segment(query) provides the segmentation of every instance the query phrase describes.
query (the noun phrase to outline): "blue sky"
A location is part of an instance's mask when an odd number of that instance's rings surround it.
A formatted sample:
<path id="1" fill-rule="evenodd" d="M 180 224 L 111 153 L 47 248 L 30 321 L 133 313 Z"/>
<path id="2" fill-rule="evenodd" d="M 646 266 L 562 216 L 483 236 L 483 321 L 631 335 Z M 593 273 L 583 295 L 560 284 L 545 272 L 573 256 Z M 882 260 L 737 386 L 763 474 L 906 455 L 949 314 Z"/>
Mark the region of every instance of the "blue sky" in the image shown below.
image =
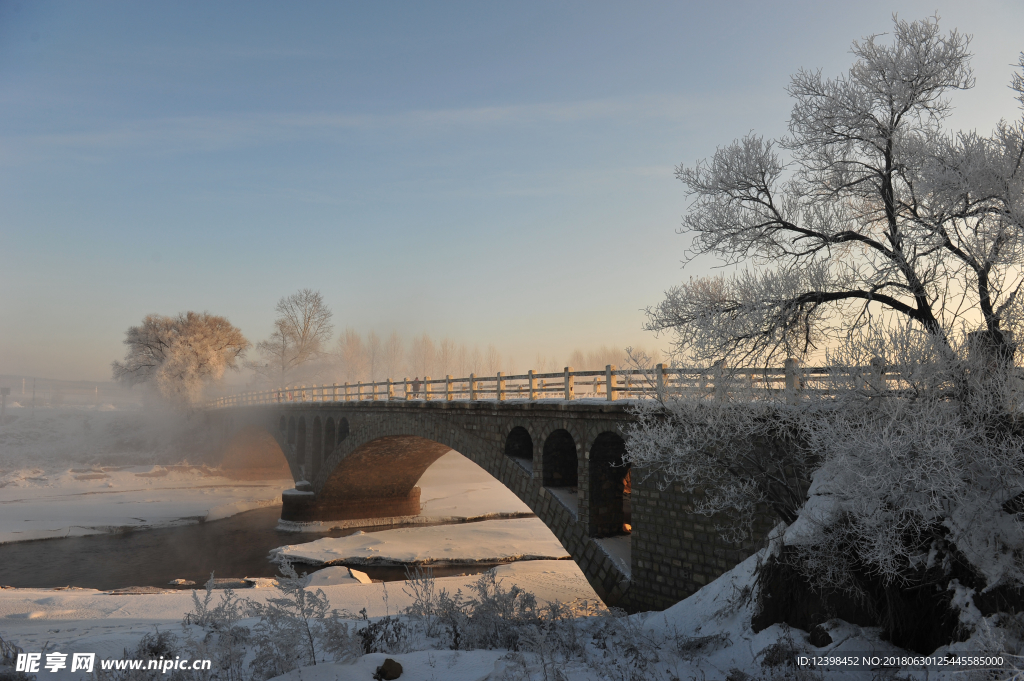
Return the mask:
<path id="1" fill-rule="evenodd" d="M 147 314 L 202 310 L 226 316 L 254 342 L 270 334 L 276 300 L 305 286 L 322 291 L 340 328 L 451 336 L 472 346 L 493 344 L 525 369 L 536 354 L 564 358 L 575 348 L 657 344 L 642 328 L 644 307 L 658 302 L 666 288 L 712 263 L 679 269 L 687 241 L 675 233 L 687 203 L 673 166 L 696 161 L 751 129 L 771 136 L 783 134 L 790 105 L 784 90 L 791 73 L 804 66 L 835 75 L 849 67 L 851 40 L 889 29 L 893 11 L 910 20 L 939 12 L 943 28 L 973 34 L 977 88 L 958 98 L 954 126 L 989 130 L 999 118 L 1020 115 L 1006 86 L 1023 45 L 1024 3 L 902 2 L 823 3 L 591 2 L 72 3 L 0 1 L 0 373 L 103 381 L 122 350 L 123 331 Z"/>

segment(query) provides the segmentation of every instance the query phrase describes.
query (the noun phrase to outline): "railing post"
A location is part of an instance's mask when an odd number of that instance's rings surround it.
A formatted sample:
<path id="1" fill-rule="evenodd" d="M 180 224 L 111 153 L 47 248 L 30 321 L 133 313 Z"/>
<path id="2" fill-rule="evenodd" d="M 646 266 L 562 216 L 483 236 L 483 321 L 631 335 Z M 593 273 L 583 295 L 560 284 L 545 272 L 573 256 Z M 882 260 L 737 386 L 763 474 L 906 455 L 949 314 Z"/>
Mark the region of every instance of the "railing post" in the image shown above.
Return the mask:
<path id="1" fill-rule="evenodd" d="M 499 402 L 505 400 L 505 389 L 506 387 L 504 378 L 503 373 L 499 371 L 496 377 L 496 398 Z"/>
<path id="2" fill-rule="evenodd" d="M 338 398 L 337 391 L 338 387 L 337 383 L 333 383 L 332 386 L 332 402 L 337 402 L 337 396 Z"/>
<path id="3" fill-rule="evenodd" d="M 357 386 L 356 401 L 362 401 L 362 388 L 363 384 L 362 381 L 358 381 Z"/>
<path id="4" fill-rule="evenodd" d="M 788 404 L 795 405 L 799 402 L 800 378 L 799 365 L 798 359 L 790 357 L 785 360 L 785 390 L 786 400 Z"/>
<path id="5" fill-rule="evenodd" d="M 535 374 L 534 370 L 529 370 L 528 373 L 529 399 L 532 401 L 536 399 L 536 381 Z"/>
<path id="6" fill-rule="evenodd" d="M 574 376 L 572 375 L 573 369 L 572 367 L 564 367 L 564 399 L 569 400 L 574 400 Z"/>
<path id="7" fill-rule="evenodd" d="M 344 395 L 343 393 L 343 398 L 346 403 L 349 399 L 349 384 L 347 381 L 344 384 L 343 389 Z"/>
<path id="8" fill-rule="evenodd" d="M 617 368 L 613 365 L 606 365 L 606 391 L 607 395 L 606 397 L 607 401 L 615 401 L 617 398 L 615 387 L 615 378 L 614 373 Z"/>
<path id="9" fill-rule="evenodd" d="M 425 375 L 423 385 L 424 401 L 430 401 L 430 382 L 431 378 Z"/>
<path id="10" fill-rule="evenodd" d="M 452 389 L 453 383 L 453 379 L 451 375 L 446 375 L 446 386 L 445 395 L 446 401 L 453 401 L 453 394 Z"/>
<path id="11" fill-rule="evenodd" d="M 476 380 L 475 373 L 471 373 L 469 380 L 469 384 L 470 400 L 477 400 L 476 391 Z"/>
<path id="12" fill-rule="evenodd" d="M 410 394 L 410 383 L 408 377 L 404 377 L 404 399 L 407 401 L 411 399 Z"/>
<path id="13" fill-rule="evenodd" d="M 713 364 L 714 399 L 719 402 L 723 402 L 727 401 L 728 395 L 726 380 L 725 364 L 724 360 L 719 360 Z"/>
<path id="14" fill-rule="evenodd" d="M 373 380 L 370 385 L 371 385 L 371 401 L 376 401 L 376 391 L 377 383 Z"/>
<path id="15" fill-rule="evenodd" d="M 394 399 L 394 385 L 392 379 L 389 377 L 386 382 L 387 384 L 387 400 L 390 401 Z"/>

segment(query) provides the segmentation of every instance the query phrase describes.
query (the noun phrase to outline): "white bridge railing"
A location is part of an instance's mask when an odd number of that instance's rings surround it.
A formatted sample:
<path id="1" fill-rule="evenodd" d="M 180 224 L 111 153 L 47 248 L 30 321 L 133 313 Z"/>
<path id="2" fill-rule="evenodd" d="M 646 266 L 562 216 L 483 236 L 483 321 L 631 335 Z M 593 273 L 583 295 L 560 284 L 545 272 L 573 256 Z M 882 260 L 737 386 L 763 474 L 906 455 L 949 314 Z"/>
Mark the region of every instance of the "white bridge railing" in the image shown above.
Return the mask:
<path id="1" fill-rule="evenodd" d="M 610 401 L 686 393 L 705 394 L 722 400 L 735 390 L 746 387 L 786 393 L 787 399 L 794 400 L 801 394 L 829 392 L 824 384 L 831 371 L 824 368 L 802 368 L 795 359 L 789 359 L 784 368 L 726 369 L 720 364 L 706 370 L 668 368 L 661 364 L 650 370 L 621 370 L 612 365 L 596 371 L 574 371 L 570 366 L 557 373 L 537 373 L 531 370 L 525 374 L 484 376 L 471 375 L 465 378 L 411 379 L 305 386 L 293 386 L 248 392 L 216 398 L 207 405 L 212 408 L 299 402 L 323 403 L 386 400 L 455 401 L 478 400 L 562 400 L 595 399 Z"/>

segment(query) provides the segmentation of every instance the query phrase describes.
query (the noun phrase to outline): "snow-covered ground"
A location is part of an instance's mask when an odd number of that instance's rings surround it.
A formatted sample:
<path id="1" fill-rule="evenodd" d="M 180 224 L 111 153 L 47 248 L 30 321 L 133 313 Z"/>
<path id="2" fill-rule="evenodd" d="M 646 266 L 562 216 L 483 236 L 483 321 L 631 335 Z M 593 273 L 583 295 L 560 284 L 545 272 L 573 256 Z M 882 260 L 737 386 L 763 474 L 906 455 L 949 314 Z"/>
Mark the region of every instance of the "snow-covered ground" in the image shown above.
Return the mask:
<path id="1" fill-rule="evenodd" d="M 905 665 L 900 668 L 795 665 L 797 657 L 865 658 L 905 657 L 907 653 L 880 639 L 878 629 L 858 627 L 836 620 L 824 624 L 834 642 L 820 649 L 809 644 L 807 633 L 778 624 L 754 634 L 750 626 L 756 557 L 752 557 L 716 581 L 666 611 L 619 617 L 580 602 L 594 597 L 579 569 L 570 561 L 532 561 L 496 567 L 497 579 L 535 593 L 540 602 L 576 602 L 576 612 L 590 613 L 523 642 L 524 651 L 494 650 L 452 650 L 414 629 L 396 652 L 366 654 L 349 663 L 322 663 L 286 674 L 283 678 L 298 681 L 368 680 L 388 656 L 403 665 L 402 679 L 466 681 L 561 678 L 574 681 L 629 678 L 658 680 L 683 679 L 727 680 L 746 679 L 966 679 L 960 669 Z M 98 659 L 120 659 L 125 651 L 132 651 L 144 634 L 160 631 L 184 635 L 180 620 L 194 608 L 190 592 L 127 595 L 75 589 L 0 589 L 0 636 L 29 652 L 47 651 L 96 653 Z M 370 620 L 403 612 L 415 599 L 403 582 L 365 584 L 348 579 L 344 584 L 320 586 L 332 606 L 355 614 L 364 608 Z M 438 589 L 468 592 L 478 576 L 437 578 Z M 936 651 L 936 655 L 974 653 L 987 649 L 977 637 Z M 262 604 L 281 595 L 275 585 L 235 592 Z M 42 678 L 70 678 L 66 671 L 43 674 Z M 357 628 L 369 624 L 356 616 L 352 621 Z M 572 646 L 571 656 L 558 652 Z M 242 622 L 253 627 L 255 618 Z M 551 676 L 556 667 L 563 676 Z M 1006 674 L 984 678 L 1009 678 Z"/>
<path id="2" fill-rule="evenodd" d="M 96 653 L 97 658 L 120 659 L 125 649 L 131 650 L 143 635 L 157 630 L 177 632 L 184 615 L 193 610 L 192 591 L 169 591 L 164 593 L 128 595 L 74 588 L 70 589 L 0 589 L 0 636 L 28 652 L 39 652 L 45 643 L 53 650 L 63 653 Z M 589 600 L 593 604 L 597 599 L 579 568 L 572 561 L 532 561 L 495 567 L 497 578 L 507 585 L 515 584 L 535 594 L 540 602 Z M 323 590 L 333 608 L 356 613 L 365 608 L 370 619 L 397 614 L 413 603 L 402 582 L 366 584 L 351 582 L 338 585 L 312 585 Z M 435 679 L 480 679 L 494 669 L 494 661 L 507 651 L 460 653 L 452 667 L 448 666 L 451 656 L 434 650 L 434 656 L 442 661 Z M 330 679 L 370 679 L 373 671 L 386 656 L 370 655 L 351 670 L 337 671 Z M 437 578 L 437 586 L 453 593 L 460 589 L 465 593 L 480 575 Z M 245 589 L 237 593 L 260 603 L 281 595 L 277 588 Z M 44 673 L 43 678 L 69 678 L 69 673 Z M 379 657 L 364 677 L 360 671 Z M 423 667 L 429 668 L 424 651 Z M 486 669 L 479 671 L 484 660 Z"/>

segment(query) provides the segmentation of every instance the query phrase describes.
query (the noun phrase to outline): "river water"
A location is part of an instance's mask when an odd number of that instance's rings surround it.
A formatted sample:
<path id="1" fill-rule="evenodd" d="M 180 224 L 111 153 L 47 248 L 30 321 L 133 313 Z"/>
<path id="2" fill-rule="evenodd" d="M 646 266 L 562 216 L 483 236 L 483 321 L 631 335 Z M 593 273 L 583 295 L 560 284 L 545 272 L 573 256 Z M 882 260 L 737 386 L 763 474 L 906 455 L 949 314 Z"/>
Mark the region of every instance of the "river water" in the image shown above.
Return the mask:
<path id="1" fill-rule="evenodd" d="M 361 531 L 380 531 L 397 527 L 354 528 L 314 534 L 284 532 L 276 529 L 281 508 L 271 507 L 240 514 L 221 520 L 168 528 L 0 544 L 0 585 L 27 588 L 71 586 L 104 590 L 134 586 L 166 586 L 174 579 L 187 579 L 203 585 L 213 571 L 218 578 L 273 577 L 278 575 L 278 567 L 267 559 L 271 549 L 288 544 L 304 543 L 325 537 L 342 537 Z M 366 567 L 353 565 L 375 579 L 392 581 L 406 578 L 403 566 Z M 483 572 L 494 565 L 435 566 L 434 576 L 442 576 Z"/>

